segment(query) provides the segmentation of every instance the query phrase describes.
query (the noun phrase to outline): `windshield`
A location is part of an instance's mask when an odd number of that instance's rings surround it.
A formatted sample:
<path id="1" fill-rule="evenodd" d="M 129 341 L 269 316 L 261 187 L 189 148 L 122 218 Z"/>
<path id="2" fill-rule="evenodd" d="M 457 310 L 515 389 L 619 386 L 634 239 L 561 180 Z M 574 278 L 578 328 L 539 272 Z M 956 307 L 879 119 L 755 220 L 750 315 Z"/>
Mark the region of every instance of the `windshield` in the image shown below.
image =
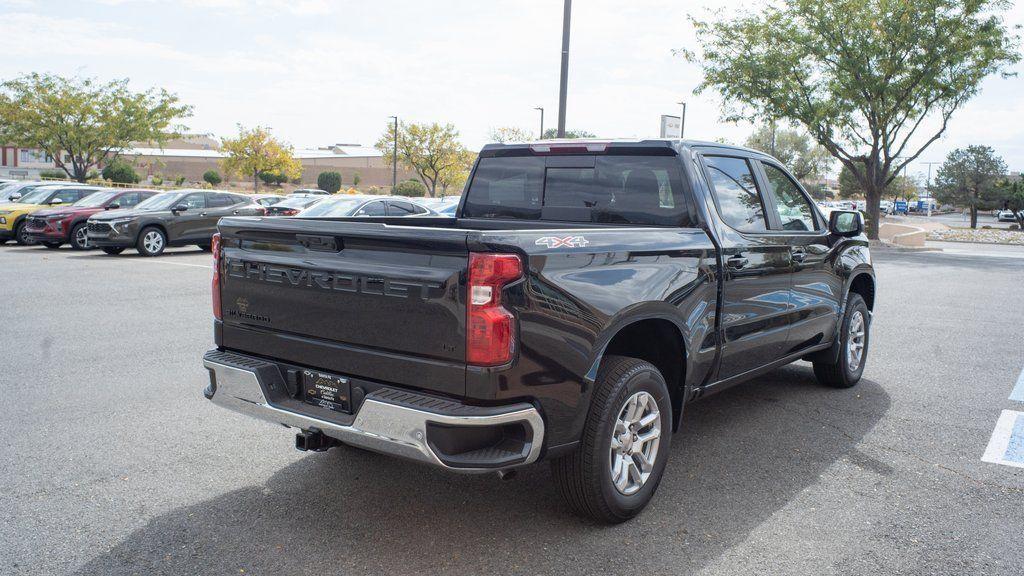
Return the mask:
<path id="1" fill-rule="evenodd" d="M 179 192 L 166 192 L 154 196 L 136 205 L 134 209 L 147 211 L 167 209 L 172 206 L 175 201 L 183 195 Z"/>
<path id="2" fill-rule="evenodd" d="M 26 204 L 42 204 L 53 191 L 53 189 L 47 188 L 33 188 L 30 192 L 27 188 L 22 190 L 23 196 L 16 202 Z"/>
<path id="3" fill-rule="evenodd" d="M 83 198 L 72 205 L 76 207 L 96 207 L 100 206 L 119 193 L 116 191 L 99 191 Z"/>
<path id="4" fill-rule="evenodd" d="M 352 211 L 366 200 L 361 199 L 350 199 L 331 199 L 322 201 L 302 212 L 299 216 L 306 217 L 337 217 L 350 216 Z"/>
<path id="5" fill-rule="evenodd" d="M 275 207 L 280 208 L 293 208 L 302 209 L 307 207 L 322 200 L 322 198 L 314 197 L 298 197 L 294 198 L 288 198 L 278 203 L 274 204 Z"/>

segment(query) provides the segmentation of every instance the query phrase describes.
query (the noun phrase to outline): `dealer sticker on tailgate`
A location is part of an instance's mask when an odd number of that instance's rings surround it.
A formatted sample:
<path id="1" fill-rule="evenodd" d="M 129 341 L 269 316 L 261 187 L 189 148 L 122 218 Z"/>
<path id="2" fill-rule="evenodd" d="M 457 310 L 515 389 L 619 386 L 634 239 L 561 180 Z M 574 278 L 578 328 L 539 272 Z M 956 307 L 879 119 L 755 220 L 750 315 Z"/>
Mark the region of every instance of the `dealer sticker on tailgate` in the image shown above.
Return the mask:
<path id="1" fill-rule="evenodd" d="M 305 402 L 314 405 L 337 412 L 350 412 L 350 381 L 346 378 L 316 371 L 302 370 Z"/>

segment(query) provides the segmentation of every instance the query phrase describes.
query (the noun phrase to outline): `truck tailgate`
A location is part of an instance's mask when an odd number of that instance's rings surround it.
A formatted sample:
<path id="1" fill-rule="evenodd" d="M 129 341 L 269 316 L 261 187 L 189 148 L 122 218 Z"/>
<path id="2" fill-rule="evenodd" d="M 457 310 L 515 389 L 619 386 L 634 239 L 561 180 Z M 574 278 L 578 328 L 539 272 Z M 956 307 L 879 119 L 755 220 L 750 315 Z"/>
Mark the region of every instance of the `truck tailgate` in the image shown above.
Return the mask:
<path id="1" fill-rule="evenodd" d="M 222 241 L 221 295 L 223 315 L 223 346 L 347 375 L 390 381 L 414 387 L 461 394 L 465 385 L 465 301 L 459 284 L 469 262 L 465 231 L 422 227 L 408 227 L 349 220 L 226 218 L 220 222 Z"/>

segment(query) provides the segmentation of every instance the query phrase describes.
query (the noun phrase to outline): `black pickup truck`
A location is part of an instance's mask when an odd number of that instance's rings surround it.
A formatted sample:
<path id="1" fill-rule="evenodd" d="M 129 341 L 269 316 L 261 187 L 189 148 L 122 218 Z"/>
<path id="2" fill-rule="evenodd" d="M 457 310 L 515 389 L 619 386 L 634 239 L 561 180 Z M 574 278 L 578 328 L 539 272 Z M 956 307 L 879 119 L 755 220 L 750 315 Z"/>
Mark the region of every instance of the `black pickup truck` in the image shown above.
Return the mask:
<path id="1" fill-rule="evenodd" d="M 821 383 L 842 389 L 856 384 L 864 370 L 876 284 L 860 214 L 835 210 L 826 219 L 793 177 L 774 159 L 756 151 L 712 143 L 647 140 L 643 141 L 555 141 L 483 147 L 454 218 L 223 218 L 214 245 L 213 301 L 216 347 L 203 357 L 211 379 L 203 394 L 219 406 L 297 429 L 296 447 L 321 451 L 340 442 L 463 472 L 508 471 L 543 459 L 551 461 L 558 489 L 573 510 L 606 522 L 622 522 L 644 509 L 659 484 L 687 403 L 793 361 L 808 360 Z"/>

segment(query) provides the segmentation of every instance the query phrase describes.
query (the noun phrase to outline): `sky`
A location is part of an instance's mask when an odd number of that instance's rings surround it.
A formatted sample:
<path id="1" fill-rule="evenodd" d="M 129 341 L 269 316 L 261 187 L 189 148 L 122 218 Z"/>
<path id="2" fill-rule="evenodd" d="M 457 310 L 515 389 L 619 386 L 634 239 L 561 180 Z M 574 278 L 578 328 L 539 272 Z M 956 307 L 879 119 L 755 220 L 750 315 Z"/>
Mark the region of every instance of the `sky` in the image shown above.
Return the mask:
<path id="1" fill-rule="evenodd" d="M 492 128 L 509 126 L 538 132 L 541 106 L 545 108 L 545 127 L 557 125 L 562 7 L 560 0 L 429 0 L 116 0 L 74 1 L 0 0 L 0 81 L 36 71 L 108 79 L 128 78 L 133 89 L 165 88 L 195 108 L 185 123 L 190 131 L 224 137 L 236 134 L 238 125 L 270 127 L 275 135 L 299 149 L 339 143 L 374 144 L 395 114 L 405 121 L 453 123 L 467 146 L 475 149 L 487 142 Z M 742 143 L 753 127 L 721 122 L 721 102 L 712 93 L 692 94 L 701 79 L 701 70 L 673 52 L 697 47 L 688 15 L 702 17 L 717 9 L 726 15 L 759 8 L 761 2 L 725 0 L 577 0 L 573 5 L 566 127 L 586 130 L 604 137 L 657 137 L 661 114 L 679 114 L 681 100 L 687 101 L 686 137 Z M 955 115 L 945 136 L 926 150 L 919 161 L 941 161 L 950 150 L 970 144 L 991 145 L 1013 170 L 1024 170 L 1024 73 L 1018 78 L 985 80 L 980 94 Z M 1018 2 L 1006 15 L 1007 25 L 1024 24 L 1024 7 Z M 923 174 L 927 166 L 915 163 L 909 172 Z"/>

